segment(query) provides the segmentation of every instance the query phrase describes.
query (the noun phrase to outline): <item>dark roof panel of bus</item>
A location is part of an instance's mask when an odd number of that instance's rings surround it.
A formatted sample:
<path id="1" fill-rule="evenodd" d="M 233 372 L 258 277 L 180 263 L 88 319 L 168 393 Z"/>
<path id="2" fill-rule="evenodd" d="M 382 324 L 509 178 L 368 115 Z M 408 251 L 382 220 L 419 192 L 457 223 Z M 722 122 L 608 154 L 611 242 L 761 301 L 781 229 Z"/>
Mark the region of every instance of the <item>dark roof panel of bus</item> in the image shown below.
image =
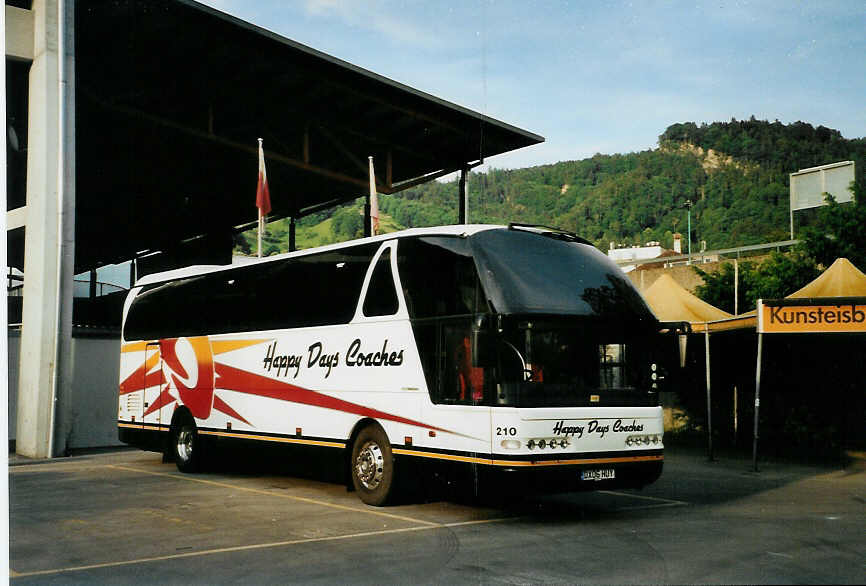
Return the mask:
<path id="1" fill-rule="evenodd" d="M 627 321 L 637 320 L 654 325 L 657 320 L 643 299 L 622 271 L 606 256 L 590 244 L 557 240 L 549 235 L 508 229 L 480 231 L 471 237 L 472 248 L 486 294 L 497 313 L 518 315 L 540 314 L 597 317 Z"/>

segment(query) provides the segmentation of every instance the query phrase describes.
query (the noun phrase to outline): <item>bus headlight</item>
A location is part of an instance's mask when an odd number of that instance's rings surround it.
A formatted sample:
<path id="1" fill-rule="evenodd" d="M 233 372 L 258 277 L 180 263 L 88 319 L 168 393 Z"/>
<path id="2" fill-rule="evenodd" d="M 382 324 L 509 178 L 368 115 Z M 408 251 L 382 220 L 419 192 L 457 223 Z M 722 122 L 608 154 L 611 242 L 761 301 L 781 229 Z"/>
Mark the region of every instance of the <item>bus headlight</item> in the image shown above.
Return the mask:
<path id="1" fill-rule="evenodd" d="M 565 449 L 572 445 L 568 438 L 564 437 L 557 437 L 555 438 L 535 438 L 529 439 L 526 443 L 526 447 L 531 450 L 535 448 L 544 449 Z"/>
<path id="2" fill-rule="evenodd" d="M 501 447 L 505 449 L 509 449 L 513 450 L 520 449 L 522 443 L 518 440 L 512 439 L 506 439 L 501 441 Z"/>

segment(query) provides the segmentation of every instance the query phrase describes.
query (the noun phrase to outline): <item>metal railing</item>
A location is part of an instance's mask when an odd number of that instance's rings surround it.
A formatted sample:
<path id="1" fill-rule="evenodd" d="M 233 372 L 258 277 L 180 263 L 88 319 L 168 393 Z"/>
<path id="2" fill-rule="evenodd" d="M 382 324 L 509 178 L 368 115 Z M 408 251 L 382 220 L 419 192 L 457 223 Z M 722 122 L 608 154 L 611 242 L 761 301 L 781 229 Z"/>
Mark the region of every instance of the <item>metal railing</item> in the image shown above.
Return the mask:
<path id="1" fill-rule="evenodd" d="M 102 282 L 95 282 L 95 296 L 99 297 L 104 295 L 129 290 L 126 288 L 112 283 Z M 74 297 L 79 298 L 90 297 L 90 287 L 91 283 L 89 280 L 77 279 L 74 282 Z M 19 297 L 23 296 L 23 283 L 7 286 L 7 297 Z"/>
<path id="2" fill-rule="evenodd" d="M 127 288 L 111 283 L 97 281 L 95 284 L 95 296 L 97 297 L 112 293 L 129 290 Z M 90 297 L 90 291 L 91 281 L 83 279 L 74 279 L 74 297 Z M 83 290 L 83 294 L 79 293 Z"/>
<path id="3" fill-rule="evenodd" d="M 722 249 L 712 250 L 694 253 L 690 255 L 686 254 L 682 254 L 674 256 L 664 256 L 647 259 L 626 259 L 613 261 L 618 265 L 623 266 L 634 265 L 680 263 L 682 262 L 703 263 L 706 257 L 729 255 L 735 254 L 736 258 L 740 258 L 740 253 L 775 249 L 780 252 L 783 247 L 791 247 L 801 242 L 795 239 L 761 244 Z"/>

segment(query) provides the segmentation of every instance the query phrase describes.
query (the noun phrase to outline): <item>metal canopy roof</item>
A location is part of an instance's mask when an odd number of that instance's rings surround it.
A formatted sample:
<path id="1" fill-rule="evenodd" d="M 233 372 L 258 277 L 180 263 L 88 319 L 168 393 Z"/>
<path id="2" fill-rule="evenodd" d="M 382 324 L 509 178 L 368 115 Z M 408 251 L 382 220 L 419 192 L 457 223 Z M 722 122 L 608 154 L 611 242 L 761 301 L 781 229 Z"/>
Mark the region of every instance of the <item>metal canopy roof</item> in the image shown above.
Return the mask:
<path id="1" fill-rule="evenodd" d="M 541 137 L 392 81 L 189 0 L 91 0 L 76 4 L 76 271 L 127 259 L 144 250 L 168 249 L 198 234 L 225 235 L 256 219 L 257 136 L 263 138 L 274 215 L 299 217 L 328 205 L 349 201 L 368 192 L 367 155 L 374 156 L 379 193 L 392 193 L 488 157 L 544 141 Z"/>

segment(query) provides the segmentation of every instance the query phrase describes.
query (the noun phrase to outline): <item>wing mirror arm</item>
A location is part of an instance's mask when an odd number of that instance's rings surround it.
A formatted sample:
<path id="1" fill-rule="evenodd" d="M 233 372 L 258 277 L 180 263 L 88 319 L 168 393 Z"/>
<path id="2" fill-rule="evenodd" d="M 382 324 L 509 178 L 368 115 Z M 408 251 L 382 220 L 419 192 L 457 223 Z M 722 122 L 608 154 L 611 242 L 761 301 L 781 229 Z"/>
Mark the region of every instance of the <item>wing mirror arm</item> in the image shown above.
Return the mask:
<path id="1" fill-rule="evenodd" d="M 495 337 L 488 326 L 490 316 L 486 315 L 480 315 L 475 318 L 472 328 L 471 343 L 472 366 L 480 368 L 495 366 L 496 362 L 496 356 Z"/>

